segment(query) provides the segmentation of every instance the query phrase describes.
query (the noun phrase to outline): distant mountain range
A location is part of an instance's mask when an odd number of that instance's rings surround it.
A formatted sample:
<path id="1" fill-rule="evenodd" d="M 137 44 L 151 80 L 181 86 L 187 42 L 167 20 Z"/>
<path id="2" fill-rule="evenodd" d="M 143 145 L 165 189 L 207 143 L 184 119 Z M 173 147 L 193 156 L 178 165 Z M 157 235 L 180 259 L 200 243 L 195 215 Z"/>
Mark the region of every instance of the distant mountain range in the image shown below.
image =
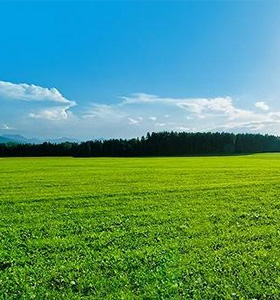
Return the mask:
<path id="1" fill-rule="evenodd" d="M 23 137 L 25 136 L 17 135 L 9 135 L 5 134 L 7 135 L 1 135 L 0 138 L 0 143 L 5 144 L 9 143 L 26 144 L 39 144 L 45 142 L 49 142 L 59 144 L 59 143 L 70 142 L 81 142 L 78 140 L 73 138 L 69 138 L 65 137 L 54 139 L 47 139 L 27 138 Z"/>

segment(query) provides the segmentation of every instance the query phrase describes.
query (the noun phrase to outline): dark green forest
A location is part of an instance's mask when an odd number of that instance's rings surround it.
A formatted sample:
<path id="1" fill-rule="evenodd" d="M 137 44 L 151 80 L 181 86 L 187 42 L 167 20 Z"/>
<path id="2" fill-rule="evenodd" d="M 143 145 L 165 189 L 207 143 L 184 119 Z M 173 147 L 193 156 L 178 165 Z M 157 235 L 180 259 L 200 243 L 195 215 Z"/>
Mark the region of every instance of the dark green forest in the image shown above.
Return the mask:
<path id="1" fill-rule="evenodd" d="M 247 153 L 272 152 L 280 151 L 280 138 L 272 135 L 250 134 L 216 133 L 161 132 L 157 133 L 152 132 L 140 138 L 97 140 L 78 143 L 72 143 L 68 142 L 57 144 L 53 143 L 31 144 L 18 144 L 14 143 L 0 144 L 0 156 L 5 157 L 10 157 L 17 156 L 21 157 L 44 156 L 62 156 L 85 157 L 125 157 L 148 156 L 167 156 L 202 155 L 225 155 Z"/>

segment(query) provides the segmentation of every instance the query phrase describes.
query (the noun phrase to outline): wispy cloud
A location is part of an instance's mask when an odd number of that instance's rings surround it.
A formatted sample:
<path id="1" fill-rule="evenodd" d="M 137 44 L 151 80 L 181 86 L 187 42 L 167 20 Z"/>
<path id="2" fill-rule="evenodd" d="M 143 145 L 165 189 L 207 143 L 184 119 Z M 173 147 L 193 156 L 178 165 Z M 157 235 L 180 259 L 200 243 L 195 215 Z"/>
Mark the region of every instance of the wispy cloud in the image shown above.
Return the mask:
<path id="1" fill-rule="evenodd" d="M 141 104 L 157 104 L 158 107 L 164 106 L 167 107 L 176 107 L 184 110 L 201 118 L 206 117 L 210 114 L 213 115 L 223 115 L 228 117 L 232 119 L 237 118 L 250 116 L 252 113 L 251 111 L 237 108 L 233 105 L 233 101 L 231 97 L 204 98 L 167 98 L 141 93 L 131 95 L 130 97 L 121 97 L 122 101 L 119 104 L 119 106 L 123 106 Z"/>
<path id="2" fill-rule="evenodd" d="M 3 124 L 1 128 L 3 130 L 12 130 L 14 129 L 7 124 Z"/>
<path id="3" fill-rule="evenodd" d="M 139 117 L 135 119 L 130 117 L 128 119 L 128 124 L 133 125 L 137 125 L 141 124 L 142 119 L 143 118 Z"/>
<path id="4" fill-rule="evenodd" d="M 56 88 L 46 88 L 34 85 L 22 84 L 16 84 L 0 81 L 0 106 L 2 102 L 6 110 L 5 114 L 0 115 L 2 123 L 2 131 L 12 129 L 8 124 L 12 122 L 18 128 L 24 124 L 25 128 L 38 132 L 46 130 L 51 130 L 58 135 L 69 135 L 79 137 L 85 136 L 92 137 L 118 137 L 139 136 L 144 134 L 148 131 L 172 130 L 177 131 L 205 131 L 264 132 L 279 134 L 280 120 L 280 111 L 274 109 L 265 102 L 253 102 L 250 107 L 246 104 L 246 108 L 230 96 L 209 98 L 187 98 L 163 97 L 156 95 L 141 93 L 120 97 L 118 101 L 112 104 L 92 103 L 86 107 L 81 106 L 73 115 L 72 108 L 77 102 L 66 99 Z M 11 118 L 12 112 L 18 112 Z M 18 100 L 19 105 L 12 104 Z M 9 116 L 7 120 L 7 111 Z"/>
<path id="5" fill-rule="evenodd" d="M 122 118 L 126 116 L 124 113 L 115 106 L 111 105 L 95 103 L 88 108 L 82 117 L 85 119 L 90 118 L 98 119 L 102 119 L 106 118 L 108 120 L 112 120 Z"/>
<path id="6" fill-rule="evenodd" d="M 105 127 L 108 117 L 116 123 L 126 123 L 128 120 L 128 125 L 138 125 L 138 128 L 153 130 L 159 130 L 159 128 L 166 130 L 188 130 L 186 131 L 215 130 L 219 131 L 226 130 L 236 130 L 255 131 L 268 129 L 280 123 L 280 112 L 270 110 L 270 107 L 264 102 L 256 102 L 251 109 L 246 109 L 238 107 L 233 99 L 229 96 L 212 98 L 179 98 L 163 97 L 143 93 L 139 93 L 128 96 L 122 96 L 117 104 L 107 105 L 103 116 L 99 106 L 94 105 L 94 111 L 89 115 L 92 117 L 97 117 L 102 120 Z M 138 118 L 141 114 L 141 119 Z"/>
<path id="7" fill-rule="evenodd" d="M 176 131 L 190 131 L 190 128 L 182 126 L 179 126 L 174 128 Z"/>
<path id="8" fill-rule="evenodd" d="M 155 116 L 150 116 L 149 119 L 153 121 L 156 121 L 157 119 L 157 117 Z"/>

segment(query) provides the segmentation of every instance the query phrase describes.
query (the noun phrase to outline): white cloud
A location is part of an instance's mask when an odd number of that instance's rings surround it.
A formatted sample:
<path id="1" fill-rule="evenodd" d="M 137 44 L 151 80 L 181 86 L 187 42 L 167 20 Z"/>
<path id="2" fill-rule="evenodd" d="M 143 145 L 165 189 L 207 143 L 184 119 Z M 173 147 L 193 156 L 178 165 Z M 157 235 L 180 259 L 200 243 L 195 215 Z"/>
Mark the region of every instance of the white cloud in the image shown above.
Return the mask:
<path id="1" fill-rule="evenodd" d="M 190 129 L 190 128 L 182 126 L 177 126 L 179 127 L 175 127 L 174 130 L 181 131 L 189 131 Z"/>
<path id="2" fill-rule="evenodd" d="M 256 107 L 265 111 L 268 111 L 270 109 L 268 105 L 264 102 L 257 102 L 255 103 L 255 107 Z"/>
<path id="3" fill-rule="evenodd" d="M 220 126 L 216 126 L 212 128 L 207 129 L 211 131 L 216 130 L 230 130 L 239 129 L 247 131 L 259 131 L 270 127 L 276 125 L 280 124 L 280 119 L 275 119 L 269 120 L 269 117 L 267 120 L 257 121 L 258 120 L 239 122 L 231 122 L 224 124 Z"/>
<path id="4" fill-rule="evenodd" d="M 14 129 L 7 124 L 3 124 L 1 129 L 4 130 L 11 130 Z"/>
<path id="5" fill-rule="evenodd" d="M 156 121 L 157 119 L 157 117 L 155 116 L 151 116 L 148 118 L 152 121 Z"/>
<path id="6" fill-rule="evenodd" d="M 0 97 L 8 98 L 16 100 L 33 101 L 50 101 L 62 103 L 67 104 L 70 106 L 74 106 L 76 103 L 67 99 L 55 88 L 46 88 L 42 87 L 32 84 L 31 85 L 23 83 L 15 84 L 15 83 L 0 81 Z"/>
<path id="7" fill-rule="evenodd" d="M 9 82 L 0 81 L 0 98 L 31 102 L 52 102 L 52 107 L 48 107 L 35 111 L 28 112 L 29 117 L 37 119 L 54 120 L 62 120 L 67 118 L 69 114 L 69 109 L 77 104 L 75 103 L 77 102 L 66 99 L 56 88 L 46 88 L 32 84 L 28 84 L 22 83 L 17 84 Z"/>
<path id="8" fill-rule="evenodd" d="M 122 111 L 111 105 L 101 104 L 95 103 L 91 105 L 91 106 L 83 116 L 83 118 L 99 118 L 103 119 L 105 118 L 112 121 L 115 119 L 117 119 L 121 118 L 125 116 Z"/>
<path id="9" fill-rule="evenodd" d="M 22 84 L 16 84 L 0 81 L 0 117 L 1 115 L 1 106 L 3 102 L 6 112 L 2 113 L 3 130 L 12 129 L 7 123 L 11 122 L 19 129 L 23 124 L 30 130 L 38 132 L 50 127 L 58 135 L 73 135 L 77 136 L 100 137 L 118 137 L 139 136 L 152 131 L 172 130 L 179 131 L 202 131 L 265 132 L 280 134 L 280 111 L 271 109 L 265 102 L 252 103 L 251 107 L 244 108 L 239 106 L 237 101 L 230 97 L 198 98 L 181 98 L 163 97 L 141 93 L 120 97 L 118 102 L 111 104 L 94 103 L 87 107 L 81 108 L 79 116 L 72 114 L 72 108 L 76 103 L 67 99 L 56 88 L 46 88 L 34 85 Z M 8 110 L 18 113 L 6 120 Z M 20 105 L 16 105 L 10 100 L 21 101 Z"/>
<path id="10" fill-rule="evenodd" d="M 241 109 L 234 107 L 232 98 L 230 97 L 204 98 L 165 98 L 154 95 L 152 95 L 141 93 L 137 93 L 139 94 L 134 94 L 130 97 L 121 97 L 122 101 L 119 106 L 122 106 L 136 104 L 141 104 L 141 103 L 146 105 L 151 104 L 156 104 L 161 106 L 172 107 L 176 106 L 181 109 L 185 110 L 195 115 L 200 118 L 204 118 L 209 114 L 213 115 L 214 114 L 216 115 L 221 114 L 233 119 L 236 118 L 248 117 L 253 113 L 247 110 Z M 169 115 L 164 115 L 167 116 L 169 117 Z"/>
<path id="11" fill-rule="evenodd" d="M 265 102 L 259 103 L 250 109 L 239 108 L 231 97 L 201 98 L 177 98 L 163 97 L 141 93 L 137 93 L 130 96 L 120 97 L 121 101 L 115 104 L 106 106 L 105 112 L 99 110 L 99 116 L 102 120 L 105 127 L 108 122 L 107 118 L 114 119 L 117 126 L 128 121 L 129 125 L 139 125 L 136 127 L 144 133 L 147 131 L 156 131 L 163 126 L 165 130 L 194 131 L 202 131 L 245 130 L 249 131 L 268 130 L 280 125 L 280 112 L 276 111 L 268 111 L 269 108 Z M 139 114 L 143 115 L 142 119 L 138 118 Z M 254 108 L 261 108 L 261 111 Z M 107 114 L 109 109 L 110 115 Z M 149 120 L 154 122 L 148 122 Z"/>
<path id="12" fill-rule="evenodd" d="M 39 111 L 35 113 L 31 113 L 28 115 L 32 118 L 37 119 L 42 119 L 56 121 L 60 120 L 67 119 L 69 113 L 67 112 L 68 108 L 69 107 L 52 107 L 54 108 L 50 108 Z"/>
<path id="13" fill-rule="evenodd" d="M 141 117 L 133 118 L 129 117 L 128 120 L 128 124 L 133 125 L 138 125 L 142 123 L 140 122 L 144 119 Z"/>
<path id="14" fill-rule="evenodd" d="M 123 101 L 119 104 L 122 105 L 139 103 L 147 103 L 158 102 L 160 98 L 156 95 L 147 94 L 143 93 L 135 93 L 130 96 L 124 96 L 118 97 Z"/>

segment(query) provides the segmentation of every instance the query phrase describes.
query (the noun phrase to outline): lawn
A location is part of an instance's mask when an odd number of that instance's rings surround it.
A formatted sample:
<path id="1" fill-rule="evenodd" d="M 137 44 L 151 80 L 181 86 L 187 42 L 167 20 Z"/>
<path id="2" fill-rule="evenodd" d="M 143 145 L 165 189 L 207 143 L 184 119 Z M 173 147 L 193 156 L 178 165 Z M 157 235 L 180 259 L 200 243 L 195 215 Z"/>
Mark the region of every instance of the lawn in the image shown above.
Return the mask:
<path id="1" fill-rule="evenodd" d="M 280 154 L 259 154 L 255 155 L 227 157 L 129 158 L 16 158 L 0 159 L 0 299 L 219 299 L 280 299 Z"/>

